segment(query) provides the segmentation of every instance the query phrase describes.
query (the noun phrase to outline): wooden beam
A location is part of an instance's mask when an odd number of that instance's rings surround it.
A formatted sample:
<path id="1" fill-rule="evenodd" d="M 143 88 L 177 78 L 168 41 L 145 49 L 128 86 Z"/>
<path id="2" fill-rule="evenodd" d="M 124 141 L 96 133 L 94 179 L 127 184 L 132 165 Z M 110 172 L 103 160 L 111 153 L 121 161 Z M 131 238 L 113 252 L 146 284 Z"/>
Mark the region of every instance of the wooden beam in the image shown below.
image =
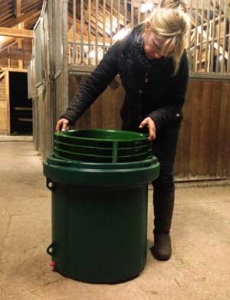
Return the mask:
<path id="1" fill-rule="evenodd" d="M 26 20 L 29 18 L 31 18 L 31 16 L 36 14 L 39 13 L 40 13 L 40 9 L 34 9 L 28 12 L 29 13 L 24 13 L 22 14 L 18 17 L 7 22 L 3 24 L 5 28 L 6 27 L 11 27 L 15 26 L 20 23 L 22 22 L 26 23 Z"/>
<path id="2" fill-rule="evenodd" d="M 0 27 L 0 35 L 3 36 L 8 36 L 18 38 L 34 38 L 34 31 L 32 30 L 21 29 L 15 28 Z"/>
<path id="3" fill-rule="evenodd" d="M 68 34 L 68 43 L 72 43 L 74 42 L 73 35 L 72 31 L 71 30 Z M 88 38 L 88 36 L 85 36 L 83 37 L 84 39 L 83 43 L 86 45 L 90 44 L 89 43 Z M 103 45 L 104 42 L 103 38 L 99 37 L 98 38 L 98 43 L 100 46 Z M 110 40 L 109 38 L 105 38 L 105 46 L 110 46 Z M 91 46 L 96 43 L 96 39 L 93 35 L 91 38 Z M 79 40 L 76 40 L 76 44 L 80 45 L 81 44 L 81 40 L 77 39 Z"/>
<path id="4" fill-rule="evenodd" d="M 17 52 L 13 51 L 15 52 L 0 52 L 0 59 L 5 59 L 22 60 L 28 60 L 28 62 L 31 58 L 31 56 L 32 54 L 28 52 Z"/>
<path id="5" fill-rule="evenodd" d="M 4 78 L 5 77 L 5 73 L 3 72 L 1 73 L 0 74 L 0 80 Z"/>
<path id="6" fill-rule="evenodd" d="M 14 14 L 16 17 L 17 19 L 21 14 L 21 0 L 14 0 Z"/>
<path id="7" fill-rule="evenodd" d="M 18 42 L 17 41 L 17 40 L 13 38 L 11 38 L 6 42 L 8 43 L 1 44 L 0 47 L 0 52 L 4 51 L 4 50 L 9 48 Z"/>
<path id="8" fill-rule="evenodd" d="M 22 49 L 22 39 L 18 39 L 18 48 L 21 49 Z M 18 64 L 19 64 L 19 68 L 23 68 L 23 60 L 21 59 L 19 59 Z"/>

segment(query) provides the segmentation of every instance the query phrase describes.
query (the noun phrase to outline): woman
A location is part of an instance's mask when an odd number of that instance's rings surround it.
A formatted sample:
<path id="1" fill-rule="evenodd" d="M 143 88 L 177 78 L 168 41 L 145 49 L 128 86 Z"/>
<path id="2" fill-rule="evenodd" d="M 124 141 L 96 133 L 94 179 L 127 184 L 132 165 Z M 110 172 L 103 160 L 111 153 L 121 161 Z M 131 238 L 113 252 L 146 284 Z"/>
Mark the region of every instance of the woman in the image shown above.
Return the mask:
<path id="1" fill-rule="evenodd" d="M 174 202 L 174 190 L 173 167 L 180 124 L 182 117 L 182 107 L 184 103 L 188 77 L 188 63 L 185 48 L 186 33 L 188 28 L 188 19 L 184 12 L 178 9 L 168 9 L 162 8 L 155 11 L 147 22 L 139 25 L 124 39 L 115 43 L 109 50 L 94 71 L 87 79 L 61 118 L 57 123 L 56 130 L 65 130 L 69 125 L 73 125 L 85 111 L 98 97 L 106 88 L 115 76 L 119 74 L 126 93 L 123 105 L 121 109 L 122 129 L 126 130 L 139 131 L 148 128 L 148 139 L 152 141 L 152 152 L 158 159 L 161 165 L 159 178 L 153 182 L 154 190 L 153 202 L 154 206 L 154 245 L 151 250 L 153 256 L 159 260 L 167 260 L 172 256 L 170 232 Z"/>

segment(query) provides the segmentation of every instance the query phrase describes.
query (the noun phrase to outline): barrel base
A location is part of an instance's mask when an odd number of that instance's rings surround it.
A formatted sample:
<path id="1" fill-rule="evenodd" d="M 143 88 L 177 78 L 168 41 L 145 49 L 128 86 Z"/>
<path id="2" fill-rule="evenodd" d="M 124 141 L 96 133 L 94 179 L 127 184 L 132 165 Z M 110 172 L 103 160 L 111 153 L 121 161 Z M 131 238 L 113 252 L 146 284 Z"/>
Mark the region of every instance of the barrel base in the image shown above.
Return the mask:
<path id="1" fill-rule="evenodd" d="M 66 277 L 83 282 L 94 283 L 120 283 L 135 278 L 143 271 L 146 262 L 147 246 L 147 218 L 148 196 L 148 185 L 110 188 L 101 188 L 89 186 L 89 188 L 57 184 L 57 188 L 52 193 L 52 252 L 50 253 L 55 266 L 54 270 Z"/>

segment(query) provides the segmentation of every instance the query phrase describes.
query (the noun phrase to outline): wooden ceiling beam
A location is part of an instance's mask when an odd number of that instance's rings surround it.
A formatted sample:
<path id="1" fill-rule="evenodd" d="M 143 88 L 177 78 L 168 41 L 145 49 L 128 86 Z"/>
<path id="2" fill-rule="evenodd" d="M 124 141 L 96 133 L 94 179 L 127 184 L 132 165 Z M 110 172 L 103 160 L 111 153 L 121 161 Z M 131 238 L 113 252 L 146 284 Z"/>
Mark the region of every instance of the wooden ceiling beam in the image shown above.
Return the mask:
<path id="1" fill-rule="evenodd" d="M 3 36 L 8 36 L 18 38 L 34 38 L 34 31 L 32 30 L 21 29 L 15 28 L 0 27 L 0 35 Z"/>
<path id="2" fill-rule="evenodd" d="M 20 16 L 5 23 L 4 22 L 4 27 L 11 27 L 15 26 L 20 23 L 22 22 L 26 23 L 26 20 L 29 18 L 31 18 L 31 16 L 36 14 L 39 13 L 40 13 L 40 9 L 36 8 L 37 9 L 34 9 L 27 13 L 21 14 Z"/>
<path id="3" fill-rule="evenodd" d="M 14 0 L 14 14 L 16 17 L 17 19 L 21 14 L 21 0 Z"/>

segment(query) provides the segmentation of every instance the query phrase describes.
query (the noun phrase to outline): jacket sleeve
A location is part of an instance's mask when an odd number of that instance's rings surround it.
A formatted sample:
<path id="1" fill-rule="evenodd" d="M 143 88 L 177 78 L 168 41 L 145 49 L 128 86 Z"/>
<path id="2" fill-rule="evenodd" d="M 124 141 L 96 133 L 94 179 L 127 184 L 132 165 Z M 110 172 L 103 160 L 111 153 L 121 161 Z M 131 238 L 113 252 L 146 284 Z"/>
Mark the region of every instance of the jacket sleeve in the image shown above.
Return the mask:
<path id="1" fill-rule="evenodd" d="M 96 68 L 92 73 L 92 74 L 88 76 L 85 82 L 84 82 L 66 110 L 64 114 L 61 115 L 61 118 L 65 118 L 69 120 L 70 124 L 72 126 L 87 109 L 99 96 L 106 88 L 117 74 L 118 72 L 118 61 L 120 45 L 120 42 L 118 41 L 108 50 L 99 64 Z"/>
<path id="2" fill-rule="evenodd" d="M 176 75 L 172 78 L 167 86 L 167 94 L 166 96 L 170 98 L 167 102 L 170 103 L 156 110 L 149 114 L 149 117 L 151 117 L 155 123 L 156 129 L 160 128 L 164 125 L 171 121 L 176 120 L 178 114 L 181 115 L 181 111 L 184 103 L 187 88 L 189 72 L 187 54 L 188 53 L 184 52 L 183 56 L 182 56 L 179 69 Z"/>

